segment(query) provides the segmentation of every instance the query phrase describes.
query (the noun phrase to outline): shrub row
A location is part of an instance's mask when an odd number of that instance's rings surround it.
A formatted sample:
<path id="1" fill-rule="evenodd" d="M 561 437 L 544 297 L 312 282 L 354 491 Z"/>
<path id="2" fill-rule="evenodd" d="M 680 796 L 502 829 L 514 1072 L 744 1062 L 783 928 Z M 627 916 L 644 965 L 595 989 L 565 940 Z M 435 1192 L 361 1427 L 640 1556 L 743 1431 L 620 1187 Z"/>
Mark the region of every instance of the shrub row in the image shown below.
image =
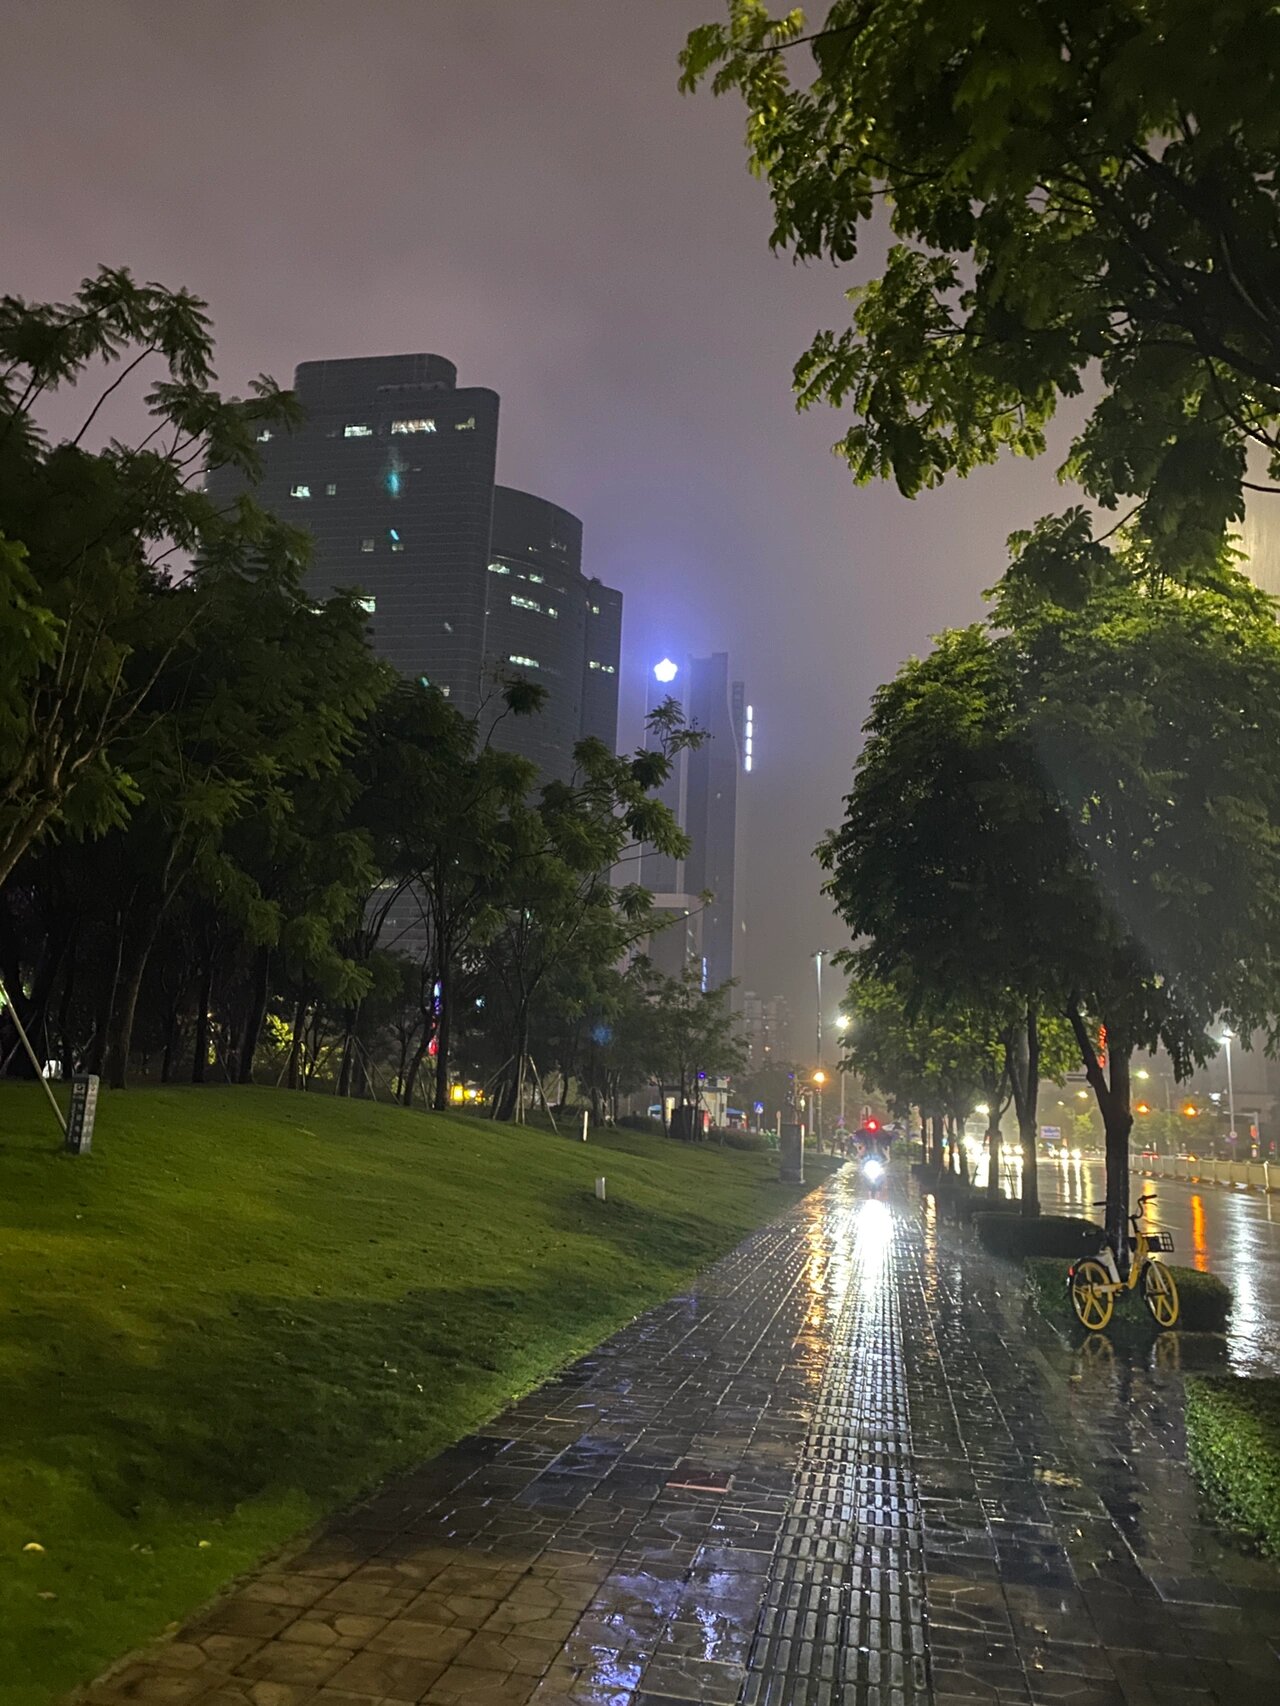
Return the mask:
<path id="1" fill-rule="evenodd" d="M 1169 1264 L 1178 1289 L 1180 1304 L 1179 1328 L 1184 1331 L 1221 1333 L 1226 1330 L 1233 1301 L 1232 1289 L 1217 1276 Z M 1029 1291 L 1044 1313 L 1073 1318 L 1067 1287 L 1068 1262 L 1041 1254 L 1026 1260 L 1024 1264 Z M 1127 1310 L 1128 1318 L 1153 1327 L 1140 1295 L 1135 1292 L 1118 1301 L 1118 1308 Z"/>
<path id="2" fill-rule="evenodd" d="M 1186 1416 L 1189 1459 L 1202 1484 L 1223 1513 L 1249 1532 L 1269 1552 L 1280 1553 L 1280 1379 L 1248 1379 L 1228 1375 L 1193 1378 L 1186 1383 Z"/>
<path id="3" fill-rule="evenodd" d="M 1102 1229 L 1090 1220 L 1061 1216 L 1024 1217 L 1006 1212 L 979 1212 L 974 1213 L 974 1225 L 983 1247 L 993 1254 L 1014 1259 L 1036 1256 L 1075 1259 L 1098 1250 Z"/>

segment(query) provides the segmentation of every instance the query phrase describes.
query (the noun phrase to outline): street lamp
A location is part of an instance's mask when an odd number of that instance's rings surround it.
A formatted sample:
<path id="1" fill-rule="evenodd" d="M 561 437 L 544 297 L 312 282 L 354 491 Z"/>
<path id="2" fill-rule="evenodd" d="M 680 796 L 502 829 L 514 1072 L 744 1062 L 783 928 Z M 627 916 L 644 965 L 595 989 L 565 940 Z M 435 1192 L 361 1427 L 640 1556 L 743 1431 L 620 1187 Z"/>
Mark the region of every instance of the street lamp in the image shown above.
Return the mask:
<path id="1" fill-rule="evenodd" d="M 846 1088 L 846 1074 L 842 1060 L 840 1066 L 840 1109 L 839 1116 L 841 1128 L 844 1129 L 846 1110 L 845 1106 Z M 840 1012 L 836 1020 L 836 1028 L 842 1044 L 850 1023 L 848 1015 Z"/>
<path id="2" fill-rule="evenodd" d="M 815 1145 L 821 1147 L 822 1089 L 827 1079 L 827 1075 L 820 1065 L 812 1074 L 812 1093 L 814 1116 L 814 1137 Z"/>
<path id="3" fill-rule="evenodd" d="M 1233 1145 L 1236 1141 L 1236 1129 L 1231 1044 L 1237 1034 L 1224 1024 L 1221 1034 L 1221 1040 L 1226 1050 L 1229 1114 L 1229 1140 Z M 1234 1147 L 1231 1152 L 1234 1159 L 1235 1152 Z"/>

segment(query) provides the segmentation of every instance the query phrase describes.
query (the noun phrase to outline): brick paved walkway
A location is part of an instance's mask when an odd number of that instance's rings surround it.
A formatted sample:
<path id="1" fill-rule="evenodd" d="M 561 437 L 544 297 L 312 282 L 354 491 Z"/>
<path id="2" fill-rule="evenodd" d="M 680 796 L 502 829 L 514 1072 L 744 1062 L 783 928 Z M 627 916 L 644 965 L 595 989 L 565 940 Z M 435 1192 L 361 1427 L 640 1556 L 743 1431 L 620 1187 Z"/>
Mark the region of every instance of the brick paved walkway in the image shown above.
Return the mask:
<path id="1" fill-rule="evenodd" d="M 767 1706 L 904 1706 L 1066 1702 L 1066 1706 L 1260 1706 L 1280 1698 L 1280 1573 L 1242 1555 L 1203 1522 L 1182 1460 L 1180 1376 L 1073 1350 L 1028 1313 L 1005 1273 L 944 1235 L 927 1207 L 864 1201 L 847 1174 L 744 1243 L 684 1296 L 648 1314 L 482 1431 L 332 1523 L 321 1538 L 219 1602 L 168 1644 L 130 1662 L 87 1692 L 93 1706 L 527 1706 L 654 1706 L 691 1700 Z"/>

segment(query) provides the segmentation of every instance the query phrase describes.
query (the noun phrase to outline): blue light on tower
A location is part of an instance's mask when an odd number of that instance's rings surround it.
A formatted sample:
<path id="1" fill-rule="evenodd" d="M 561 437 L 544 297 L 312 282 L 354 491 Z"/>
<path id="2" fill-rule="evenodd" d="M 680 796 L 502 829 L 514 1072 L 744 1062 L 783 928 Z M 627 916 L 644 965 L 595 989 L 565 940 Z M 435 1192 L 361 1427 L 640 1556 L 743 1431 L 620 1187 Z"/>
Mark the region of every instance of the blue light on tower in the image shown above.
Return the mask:
<path id="1" fill-rule="evenodd" d="M 655 678 L 664 685 L 673 681 L 678 672 L 678 666 L 668 658 L 664 657 L 659 663 L 655 664 L 653 671 Z"/>

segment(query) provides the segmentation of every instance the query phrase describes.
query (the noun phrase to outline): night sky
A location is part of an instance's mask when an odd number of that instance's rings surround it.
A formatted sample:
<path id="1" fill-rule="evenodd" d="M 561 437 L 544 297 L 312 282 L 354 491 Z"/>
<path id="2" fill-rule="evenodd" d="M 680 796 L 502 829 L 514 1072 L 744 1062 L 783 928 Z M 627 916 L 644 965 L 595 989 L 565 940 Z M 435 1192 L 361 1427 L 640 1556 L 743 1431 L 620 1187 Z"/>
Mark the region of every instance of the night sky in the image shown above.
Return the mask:
<path id="1" fill-rule="evenodd" d="M 889 488 L 858 489 L 828 451 L 842 427 L 829 410 L 797 417 L 789 391 L 790 367 L 816 329 L 846 322 L 842 293 L 865 269 L 799 268 L 768 250 L 768 197 L 745 170 L 739 104 L 678 94 L 676 56 L 689 27 L 718 15 L 718 0 L 25 0 L 0 0 L 7 88 L 0 127 L 1 290 L 60 299 L 100 262 L 197 291 L 212 304 L 224 387 L 237 391 L 260 370 L 287 382 L 298 360 L 423 349 L 456 361 L 461 383 L 490 386 L 502 395 L 499 479 L 559 502 L 584 518 L 584 567 L 625 592 L 622 738 L 638 740 L 647 669 L 661 656 L 726 649 L 756 711 L 755 771 L 748 784 L 747 986 L 792 1000 L 798 1049 L 813 1036 L 812 950 L 846 940 L 821 896 L 812 846 L 839 816 L 871 690 L 942 626 L 973 619 L 1002 566 L 1005 535 L 1066 501 L 1050 464 L 1010 463 L 911 503 Z"/>

